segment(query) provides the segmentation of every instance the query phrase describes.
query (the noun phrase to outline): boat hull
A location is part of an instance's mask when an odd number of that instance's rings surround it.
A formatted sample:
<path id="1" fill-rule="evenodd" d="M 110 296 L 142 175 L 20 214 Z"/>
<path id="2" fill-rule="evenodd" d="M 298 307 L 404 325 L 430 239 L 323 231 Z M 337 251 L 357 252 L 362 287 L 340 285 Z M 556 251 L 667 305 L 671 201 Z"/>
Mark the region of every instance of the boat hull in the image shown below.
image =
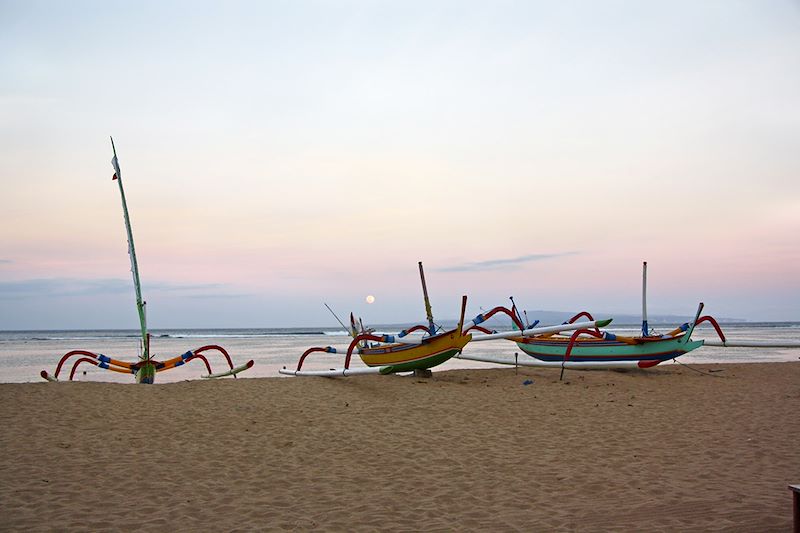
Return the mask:
<path id="1" fill-rule="evenodd" d="M 153 384 L 155 380 L 156 369 L 156 365 L 149 361 L 141 364 L 141 365 L 135 373 L 136 382 L 143 384 Z"/>
<path id="2" fill-rule="evenodd" d="M 569 355 L 566 360 L 574 362 L 607 362 L 630 361 L 638 362 L 638 366 L 644 368 L 656 365 L 664 361 L 676 358 L 703 345 L 703 341 L 692 341 L 683 336 L 670 338 L 637 338 L 637 342 L 633 344 L 615 340 L 595 339 L 579 340 L 575 342 Z M 516 340 L 519 348 L 529 355 L 542 361 L 555 362 L 564 361 L 569 345 L 569 338 L 534 338 Z"/>
<path id="3" fill-rule="evenodd" d="M 369 367 L 387 367 L 382 373 L 403 372 L 431 368 L 448 360 L 460 352 L 471 339 L 471 335 L 461 335 L 456 329 L 422 341 L 422 344 L 390 344 L 368 348 L 362 348 L 359 354 L 363 362 Z"/>

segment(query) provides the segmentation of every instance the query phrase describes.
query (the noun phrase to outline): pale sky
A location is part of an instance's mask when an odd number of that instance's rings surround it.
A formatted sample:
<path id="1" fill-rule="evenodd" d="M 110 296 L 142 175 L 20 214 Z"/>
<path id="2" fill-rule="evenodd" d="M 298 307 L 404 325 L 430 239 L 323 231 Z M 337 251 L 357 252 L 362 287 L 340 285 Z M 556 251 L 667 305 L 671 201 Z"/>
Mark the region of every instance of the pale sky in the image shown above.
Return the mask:
<path id="1" fill-rule="evenodd" d="M 114 136 L 126 187 L 150 327 L 267 327 L 335 324 L 323 301 L 345 316 L 351 309 L 373 323 L 424 319 L 416 262 L 423 260 L 434 312 L 440 318 L 455 317 L 462 293 L 470 296 L 469 316 L 514 297 L 523 308 L 636 314 L 640 309 L 641 261 L 649 261 L 649 313 L 692 315 L 699 300 L 713 316 L 775 321 L 800 319 L 800 3 L 795 0 L 501 2 L 256 1 L 252 2 L 0 1 L 0 329 L 137 328 L 137 322 L 119 194 L 112 177 L 110 135 Z"/>

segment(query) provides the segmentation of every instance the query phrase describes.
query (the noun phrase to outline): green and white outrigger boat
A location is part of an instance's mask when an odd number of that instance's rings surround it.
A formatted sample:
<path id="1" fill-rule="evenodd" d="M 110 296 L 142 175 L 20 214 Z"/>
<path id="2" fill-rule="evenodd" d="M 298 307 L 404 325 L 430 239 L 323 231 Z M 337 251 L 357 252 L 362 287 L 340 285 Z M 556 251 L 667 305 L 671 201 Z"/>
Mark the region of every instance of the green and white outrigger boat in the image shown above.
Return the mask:
<path id="1" fill-rule="evenodd" d="M 252 367 L 254 363 L 252 359 L 239 367 L 234 367 L 231 358 L 225 349 L 217 345 L 206 345 L 165 361 L 156 361 L 152 356 L 150 349 L 150 335 L 148 331 L 146 319 L 146 303 L 142 297 L 138 265 L 129 214 L 119 165 L 113 139 L 111 139 L 113 155 L 111 162 L 115 172 L 112 179 L 118 182 L 128 243 L 128 249 L 135 292 L 137 310 L 140 324 L 141 340 L 140 354 L 137 361 L 132 363 L 109 357 L 105 355 L 83 350 L 73 350 L 61 357 L 54 376 L 43 370 L 39 374 L 48 381 L 57 381 L 63 366 L 69 359 L 77 357 L 74 361 L 68 380 L 73 380 L 77 367 L 82 363 L 88 363 L 103 369 L 115 372 L 134 375 L 137 383 L 152 384 L 155 380 L 156 373 L 172 369 L 196 359 L 202 360 L 208 372 L 203 378 L 216 378 L 235 375 Z M 218 351 L 225 359 L 230 369 L 217 373 L 212 373 L 210 363 L 203 353 L 208 351 Z"/>
<path id="2" fill-rule="evenodd" d="M 722 347 L 787 348 L 799 348 L 800 343 L 794 342 L 740 341 L 728 341 L 716 319 L 710 316 L 701 316 L 705 304 L 700 302 L 693 321 L 682 324 L 666 334 L 657 334 L 650 329 L 647 316 L 647 262 L 643 262 L 642 283 L 642 323 L 640 336 L 624 336 L 601 330 L 603 326 L 575 328 L 568 336 L 551 333 L 530 335 L 523 331 L 507 339 L 514 341 L 522 351 L 534 359 L 516 363 L 521 365 L 579 369 L 648 368 L 678 357 L 703 346 Z M 691 336 L 697 325 L 709 322 L 721 340 L 692 340 Z M 459 358 L 506 364 L 515 364 L 504 358 L 480 357 L 463 354 Z M 498 307 L 510 316 L 519 330 L 524 329 L 516 309 L 512 305 L 512 311 Z M 585 311 L 574 315 L 567 323 L 575 323 L 579 318 L 594 319 L 591 314 Z"/>

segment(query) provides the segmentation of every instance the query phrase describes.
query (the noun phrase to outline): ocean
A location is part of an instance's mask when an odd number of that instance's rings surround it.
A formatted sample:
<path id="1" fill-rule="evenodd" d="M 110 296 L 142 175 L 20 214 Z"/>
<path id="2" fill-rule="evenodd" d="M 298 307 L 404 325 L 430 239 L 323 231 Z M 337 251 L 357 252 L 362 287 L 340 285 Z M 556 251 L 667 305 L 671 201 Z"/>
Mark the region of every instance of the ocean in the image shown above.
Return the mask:
<path id="1" fill-rule="evenodd" d="M 350 341 L 346 332 L 323 328 L 254 328 L 246 329 L 151 329 L 151 351 L 157 360 L 165 360 L 208 344 L 220 345 L 228 351 L 235 366 L 252 359 L 256 362 L 254 367 L 240 374 L 238 378 L 279 377 L 278 368 L 295 366 L 300 355 L 311 346 L 330 346 L 345 350 Z M 47 331 L 0 331 L 0 383 L 42 382 L 41 369 L 53 375 L 60 357 L 71 350 L 81 349 L 132 362 L 136 361 L 139 351 L 139 334 L 137 330 L 51 330 Z M 769 348 L 725 348 L 703 347 L 677 359 L 682 363 L 733 363 L 797 361 L 800 357 L 800 350 Z M 800 322 L 746 323 L 723 324 L 723 331 L 730 340 L 800 341 Z M 503 356 L 513 360 L 515 351 L 520 353 L 519 358 L 526 357 L 511 341 L 497 340 L 471 343 L 465 349 L 465 354 Z M 76 380 L 133 383 L 133 376 L 106 371 L 89 364 L 82 364 L 76 373 Z M 198 378 L 206 372 L 202 361 L 195 361 L 157 375 L 158 384 Z M 304 369 L 340 368 L 343 364 L 344 354 L 314 353 L 307 358 Z M 496 366 L 484 363 L 453 359 L 441 365 L 438 369 L 477 368 Z M 224 359 L 209 351 L 208 358 L 214 372 L 227 370 Z M 717 339 L 714 330 L 704 324 L 692 336 L 696 339 Z M 620 326 L 608 330 L 622 335 L 637 335 L 638 326 Z M 68 362 L 60 375 L 61 379 L 67 379 L 73 362 Z M 355 356 L 350 366 L 364 366 Z M 396 333 L 397 329 L 392 330 L 387 327 L 385 333 Z M 672 328 L 664 327 L 662 333 Z"/>

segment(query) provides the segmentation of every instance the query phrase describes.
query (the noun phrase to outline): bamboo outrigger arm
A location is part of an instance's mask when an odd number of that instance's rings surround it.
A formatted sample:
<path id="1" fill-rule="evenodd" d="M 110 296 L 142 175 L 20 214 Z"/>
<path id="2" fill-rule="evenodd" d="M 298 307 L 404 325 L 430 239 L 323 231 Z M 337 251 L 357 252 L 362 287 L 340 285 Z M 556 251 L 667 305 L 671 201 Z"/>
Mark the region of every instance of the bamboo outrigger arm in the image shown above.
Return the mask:
<path id="1" fill-rule="evenodd" d="M 611 323 L 613 319 L 598 320 L 579 322 L 549 326 L 536 327 L 527 329 L 520 331 L 513 331 L 473 336 L 472 342 L 500 339 L 510 339 L 540 334 L 585 329 L 599 328 L 604 327 Z"/>
<path id="2" fill-rule="evenodd" d="M 503 313 L 510 317 L 517 328 L 521 331 L 525 330 L 525 327 L 514 312 L 502 306 L 497 306 L 489 311 L 478 315 L 465 325 L 464 334 L 474 329 L 487 333 L 485 328 L 481 328 L 479 325 L 498 313 Z"/>
<path id="3" fill-rule="evenodd" d="M 454 357 L 460 359 L 507 365 L 511 365 L 531 367 L 560 368 L 575 369 L 629 369 L 638 368 L 637 361 L 592 362 L 581 362 L 569 361 L 565 362 L 543 361 L 526 357 L 517 361 L 504 358 L 488 356 L 476 356 L 462 353 Z"/>

